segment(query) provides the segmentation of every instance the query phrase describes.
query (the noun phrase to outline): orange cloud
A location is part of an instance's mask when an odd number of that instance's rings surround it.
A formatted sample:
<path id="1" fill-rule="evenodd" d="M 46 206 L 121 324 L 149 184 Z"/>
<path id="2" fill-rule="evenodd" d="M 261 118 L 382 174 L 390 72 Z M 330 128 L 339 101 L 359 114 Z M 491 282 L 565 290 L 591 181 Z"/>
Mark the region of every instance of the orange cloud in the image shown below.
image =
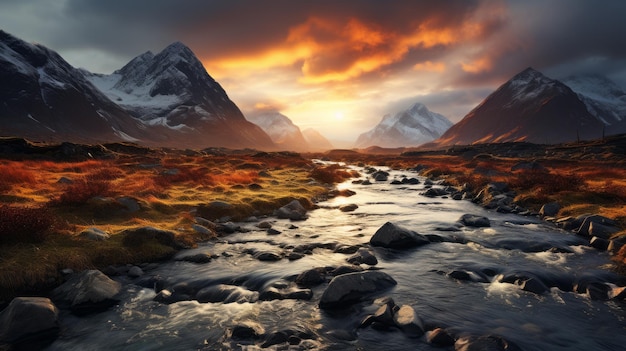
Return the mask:
<path id="1" fill-rule="evenodd" d="M 385 28 L 378 24 L 355 18 L 344 21 L 311 16 L 305 21 L 290 28 L 284 40 L 264 50 L 235 57 L 227 57 L 207 62 L 209 69 L 221 75 L 241 75 L 278 67 L 298 69 L 299 83 L 312 84 L 347 81 L 372 72 L 381 72 L 388 66 L 401 62 L 412 52 L 449 47 L 455 45 L 478 40 L 488 32 L 489 24 L 482 22 L 485 18 L 470 18 L 460 22 L 447 23 L 440 18 L 410 24 L 402 29 Z M 446 69 L 445 64 L 427 61 L 413 65 L 414 70 L 442 72 Z M 488 59 L 462 64 L 463 71 L 471 72 L 479 72 L 491 67 Z"/>
<path id="2" fill-rule="evenodd" d="M 493 67 L 493 61 L 488 57 L 483 57 L 468 63 L 461 63 L 461 68 L 462 66 L 463 71 L 470 73 L 479 73 L 487 71 Z"/>

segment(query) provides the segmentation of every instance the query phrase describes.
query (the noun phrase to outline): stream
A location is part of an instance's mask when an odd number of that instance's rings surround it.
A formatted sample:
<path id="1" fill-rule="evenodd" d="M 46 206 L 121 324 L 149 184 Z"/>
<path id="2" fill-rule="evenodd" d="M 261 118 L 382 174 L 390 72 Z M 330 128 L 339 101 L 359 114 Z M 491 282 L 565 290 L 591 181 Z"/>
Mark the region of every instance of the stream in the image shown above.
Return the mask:
<path id="1" fill-rule="evenodd" d="M 277 232 L 271 235 L 256 222 L 237 223 L 250 231 L 231 234 L 179 253 L 177 258 L 204 252 L 214 256 L 208 263 L 195 263 L 176 260 L 144 266 L 145 275 L 137 278 L 114 277 L 124 284 L 121 303 L 102 313 L 80 317 L 62 311 L 62 334 L 47 350 L 361 350 L 452 350 L 455 346 L 436 347 L 426 341 L 426 337 L 411 338 L 393 327 L 388 330 L 360 326 L 363 319 L 377 310 L 383 298 L 392 298 L 397 305 L 410 305 L 429 328 L 443 327 L 452 335 L 497 335 L 516 344 L 521 350 L 623 350 L 626 344 L 626 303 L 616 300 L 600 301 L 559 286 L 586 279 L 597 279 L 617 285 L 620 278 L 604 267 L 610 262 L 608 254 L 589 247 L 583 239 L 536 218 L 488 211 L 466 200 L 457 201 L 444 197 L 430 198 L 419 194 L 425 190 L 424 179 L 411 172 L 384 169 L 390 173 L 389 180 L 368 185 L 344 182 L 337 188 L 355 190 L 356 196 L 338 197 L 318 203 L 319 208 L 309 212 L 306 221 L 266 218 Z M 404 250 L 394 250 L 377 247 L 370 248 L 379 262 L 372 267 L 393 277 L 398 284 L 359 303 L 340 310 L 321 310 L 317 305 L 329 282 L 311 287 L 312 298 L 260 301 L 258 293 L 272 286 L 281 289 L 293 285 L 294 276 L 313 268 L 346 266 L 350 254 L 336 252 L 338 247 L 369 247 L 369 239 L 387 221 L 423 234 L 435 234 L 447 240 Z M 241 289 L 237 301 L 211 302 L 183 301 L 167 304 L 155 301 L 157 285 L 180 291 L 201 289 L 219 284 Z M 291 338 L 286 342 L 270 344 L 266 338 L 235 340 L 227 335 L 236 326 L 248 321 L 262 327 L 267 335 L 280 331 L 289 331 Z M 552 281 L 549 290 L 539 294 L 522 290 L 519 285 L 504 282 L 497 278 L 515 272 L 529 272 L 545 281 Z M 479 228 L 455 225 L 464 213 L 488 217 L 492 226 Z M 417 177 L 422 183 L 414 185 L 392 185 L 390 180 Z M 261 261 L 255 253 L 274 252 L 284 257 L 276 261 Z M 338 206 L 355 203 L 359 207 L 351 212 L 341 212 Z M 462 272 L 471 279 L 454 279 L 452 272 Z M 286 257 L 294 251 L 303 252 L 303 257 L 296 259 Z"/>

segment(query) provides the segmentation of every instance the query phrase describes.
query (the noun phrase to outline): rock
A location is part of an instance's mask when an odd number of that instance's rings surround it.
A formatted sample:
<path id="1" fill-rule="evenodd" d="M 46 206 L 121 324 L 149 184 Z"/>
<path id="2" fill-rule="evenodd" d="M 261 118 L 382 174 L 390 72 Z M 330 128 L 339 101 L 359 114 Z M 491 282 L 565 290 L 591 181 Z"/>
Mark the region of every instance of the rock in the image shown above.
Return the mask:
<path id="1" fill-rule="evenodd" d="M 403 183 L 401 181 L 397 180 L 394 180 L 389 184 L 394 185 L 402 185 Z"/>
<path id="2" fill-rule="evenodd" d="M 358 205 L 354 204 L 347 204 L 339 207 L 339 210 L 343 212 L 350 212 L 355 211 L 358 207 Z"/>
<path id="3" fill-rule="evenodd" d="M 174 232 L 147 226 L 138 228 L 125 230 L 122 234 L 124 235 L 122 241 L 125 246 L 134 247 L 141 246 L 144 242 L 155 241 L 163 245 L 179 249 L 184 247 L 176 241 L 176 236 Z"/>
<path id="4" fill-rule="evenodd" d="M 373 179 L 378 182 L 387 181 L 390 173 L 380 170 L 373 173 L 372 174 Z"/>
<path id="5" fill-rule="evenodd" d="M 259 293 L 259 300 L 264 301 L 283 300 L 287 299 L 300 300 L 310 300 L 313 295 L 312 291 L 309 289 L 303 289 L 292 286 L 283 287 L 277 286 L 272 286 L 265 289 Z"/>
<path id="6" fill-rule="evenodd" d="M 198 291 L 196 295 L 196 300 L 201 303 L 214 303 L 221 302 L 225 304 L 234 303 L 255 303 L 259 298 L 259 293 L 257 292 L 248 290 L 242 287 L 231 285 L 219 284 L 217 285 L 204 288 Z"/>
<path id="7" fill-rule="evenodd" d="M 348 254 L 352 254 L 356 253 L 359 249 L 359 246 L 357 245 L 338 245 L 334 250 L 333 252 L 337 253 Z"/>
<path id="8" fill-rule="evenodd" d="M 137 266 L 132 266 L 128 271 L 127 275 L 132 278 L 136 278 L 142 276 L 144 273 L 142 269 L 141 268 Z"/>
<path id="9" fill-rule="evenodd" d="M 296 284 L 300 286 L 307 287 L 311 287 L 319 285 L 326 281 L 325 274 L 326 272 L 324 268 L 315 268 L 303 272 L 298 275 L 295 280 Z"/>
<path id="10" fill-rule="evenodd" d="M 598 236 L 593 236 L 590 241 L 590 246 L 595 248 L 601 251 L 605 251 L 607 250 L 609 245 L 609 241 L 603 238 L 597 237 Z"/>
<path id="11" fill-rule="evenodd" d="M 262 338 L 264 336 L 265 332 L 264 328 L 259 324 L 252 321 L 246 321 L 242 323 L 233 327 L 231 331 L 231 338 L 239 340 L 258 339 Z"/>
<path id="12" fill-rule="evenodd" d="M 208 203 L 199 205 L 197 209 L 197 212 L 201 217 L 213 220 L 216 220 L 226 216 L 231 216 L 236 208 L 233 205 L 227 202 L 223 201 L 213 201 Z"/>
<path id="13" fill-rule="evenodd" d="M 102 241 L 106 240 L 110 238 L 110 235 L 106 232 L 98 228 L 92 227 L 91 227 L 82 231 L 79 235 L 82 238 L 95 241 Z"/>
<path id="14" fill-rule="evenodd" d="M 560 204 L 556 202 L 552 202 L 543 205 L 540 210 L 539 213 L 542 218 L 545 217 L 553 217 L 557 215 L 561 208 Z"/>
<path id="15" fill-rule="evenodd" d="M 37 350 L 42 349 L 56 339 L 59 334 L 59 312 L 57 308 L 50 299 L 42 297 L 16 297 L 9 304 L 0 314 L 0 349 L 5 350 L 4 345 L 7 344 L 12 345 L 6 350 Z"/>
<path id="16" fill-rule="evenodd" d="M 394 315 L 394 321 L 395 325 L 403 331 L 407 336 L 415 338 L 420 337 L 424 334 L 424 327 L 423 322 L 419 316 L 417 315 L 412 307 L 408 305 L 403 305 Z"/>
<path id="17" fill-rule="evenodd" d="M 417 178 L 411 177 L 413 178 L 403 178 L 401 182 L 403 184 L 416 185 L 420 184 L 420 182 Z"/>
<path id="18" fill-rule="evenodd" d="M 427 238 L 415 232 L 389 222 L 387 222 L 380 228 L 379 228 L 369 241 L 372 246 L 377 246 L 395 249 L 404 249 L 424 245 L 430 243 Z"/>
<path id="19" fill-rule="evenodd" d="M 263 187 L 259 184 L 255 183 L 253 183 L 248 185 L 248 189 L 249 189 L 254 191 L 263 189 Z"/>
<path id="20" fill-rule="evenodd" d="M 425 191 L 425 192 L 419 194 L 428 197 L 435 197 L 448 195 L 448 194 L 444 189 L 438 188 L 430 188 Z"/>
<path id="21" fill-rule="evenodd" d="M 366 248 L 360 248 L 354 255 L 347 259 L 347 263 L 348 262 L 355 265 L 366 264 L 372 266 L 378 264 L 378 260 L 370 250 Z"/>
<path id="22" fill-rule="evenodd" d="M 59 178 L 57 182 L 59 184 L 65 184 L 65 185 L 69 184 L 73 184 L 74 182 L 74 180 L 71 180 L 73 179 L 63 176 Z"/>
<path id="23" fill-rule="evenodd" d="M 624 245 L 626 245 L 626 235 L 621 235 L 621 236 L 614 238 L 609 241 L 609 244 L 607 250 L 612 254 L 617 254 Z"/>
<path id="24" fill-rule="evenodd" d="M 531 278 L 524 280 L 523 280 L 518 283 L 522 290 L 531 292 L 539 295 L 549 290 L 549 289 L 542 281 L 535 277 L 531 277 Z"/>
<path id="25" fill-rule="evenodd" d="M 293 200 L 293 201 L 275 211 L 275 216 L 281 219 L 300 220 L 304 220 L 308 217 L 306 216 L 307 211 L 298 200 Z"/>
<path id="26" fill-rule="evenodd" d="M 271 223 L 267 221 L 265 221 L 258 223 L 256 226 L 261 229 L 268 229 L 272 228 L 272 224 Z"/>
<path id="27" fill-rule="evenodd" d="M 72 275 L 65 283 L 53 290 L 54 299 L 69 304 L 72 312 L 77 315 L 82 315 L 104 311 L 118 302 L 116 295 L 121 291 L 121 283 L 114 281 L 98 270 L 88 270 Z"/>
<path id="28" fill-rule="evenodd" d="M 605 225 L 597 222 L 591 222 L 589 225 L 588 234 L 589 236 L 602 238 L 603 239 L 610 239 L 612 235 L 622 230 L 618 227 L 609 225 Z"/>
<path id="29" fill-rule="evenodd" d="M 580 227 L 576 231 L 577 234 L 583 236 L 587 236 L 587 237 L 591 235 L 590 230 L 591 224 L 593 223 L 605 226 L 612 227 L 617 227 L 617 223 L 613 220 L 603 216 L 597 215 L 583 215 L 585 216 Z M 577 217 L 577 221 L 578 220 L 581 216 Z"/>
<path id="30" fill-rule="evenodd" d="M 586 285 L 586 292 L 591 300 L 598 300 L 602 301 L 607 300 L 611 297 L 612 287 L 607 284 L 600 282 L 593 282 Z"/>
<path id="31" fill-rule="evenodd" d="M 344 274 L 352 273 L 357 272 L 361 272 L 365 270 L 363 268 L 359 266 L 352 265 L 350 266 L 340 266 L 330 271 L 329 274 L 332 276 L 338 276 Z"/>
<path id="32" fill-rule="evenodd" d="M 275 252 L 271 251 L 261 251 L 256 253 L 252 256 L 259 261 L 278 261 L 282 259 L 281 255 Z"/>
<path id="33" fill-rule="evenodd" d="M 210 254 L 204 253 L 196 253 L 198 254 L 193 254 L 185 255 L 177 257 L 176 258 L 177 261 L 182 261 L 201 264 L 210 262 L 212 260 L 212 256 Z"/>
<path id="34" fill-rule="evenodd" d="M 215 236 L 215 232 L 212 230 L 202 225 L 198 224 L 193 224 L 192 227 L 193 230 L 198 233 L 203 235 L 210 236 Z"/>
<path id="35" fill-rule="evenodd" d="M 464 336 L 459 338 L 454 345 L 456 351 L 522 351 L 517 345 L 498 336 L 488 335 L 486 336 Z"/>
<path id="36" fill-rule="evenodd" d="M 130 213 L 134 213 L 140 211 L 142 207 L 141 206 L 139 201 L 135 198 L 127 196 L 123 196 L 125 197 L 120 197 L 116 198 L 116 201 L 120 204 Z"/>
<path id="37" fill-rule="evenodd" d="M 464 214 L 459 220 L 460 223 L 466 226 L 471 227 L 490 227 L 490 222 L 488 218 L 481 216 L 474 215 L 470 214 Z"/>
<path id="38" fill-rule="evenodd" d="M 337 276 L 333 278 L 324 292 L 320 300 L 319 305 L 320 309 L 330 309 L 341 308 L 356 303 L 369 296 L 387 289 L 398 284 L 392 277 L 385 273 L 380 271 L 364 271 L 360 272 L 350 273 Z"/>
<path id="39" fill-rule="evenodd" d="M 427 333 L 427 342 L 434 345 L 441 347 L 446 347 L 451 346 L 455 344 L 455 340 L 445 329 L 441 328 L 437 328 Z"/>
<path id="40" fill-rule="evenodd" d="M 278 235 L 282 233 L 281 231 L 271 228 L 270 228 L 266 230 L 266 233 L 269 235 Z"/>

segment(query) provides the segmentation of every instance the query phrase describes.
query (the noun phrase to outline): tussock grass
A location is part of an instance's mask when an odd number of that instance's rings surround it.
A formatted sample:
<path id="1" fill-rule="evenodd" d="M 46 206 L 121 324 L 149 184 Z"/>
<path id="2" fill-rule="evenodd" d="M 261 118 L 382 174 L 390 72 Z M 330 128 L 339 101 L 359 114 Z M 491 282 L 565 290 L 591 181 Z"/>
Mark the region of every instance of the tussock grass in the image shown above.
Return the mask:
<path id="1" fill-rule="evenodd" d="M 313 162 L 296 154 L 286 153 L 265 153 L 232 156 L 196 155 L 190 156 L 171 153 L 136 156 L 120 156 L 115 159 L 74 162 L 36 161 L 0 161 L 0 218 L 0 300 L 20 294 L 30 294 L 53 286 L 60 281 L 59 270 L 66 268 L 77 270 L 105 267 L 109 265 L 148 262 L 170 257 L 178 248 L 153 238 L 148 238 L 130 245 L 125 239 L 127 229 L 148 226 L 174 231 L 178 245 L 189 246 L 210 238 L 191 229 L 196 215 L 212 220 L 224 217 L 241 219 L 254 215 L 268 214 L 295 199 L 301 201 L 305 207 L 313 208 L 312 200 L 326 193 L 329 188 L 311 180 L 313 173 L 326 183 L 341 181 L 352 175 L 339 167 L 321 168 L 315 174 Z M 77 234 L 92 225 L 113 234 L 109 240 L 96 242 L 81 238 Z M 205 205 L 215 201 L 230 203 L 230 208 L 219 213 L 202 211 Z M 116 200 L 120 196 L 132 198 L 141 209 L 131 211 Z"/>

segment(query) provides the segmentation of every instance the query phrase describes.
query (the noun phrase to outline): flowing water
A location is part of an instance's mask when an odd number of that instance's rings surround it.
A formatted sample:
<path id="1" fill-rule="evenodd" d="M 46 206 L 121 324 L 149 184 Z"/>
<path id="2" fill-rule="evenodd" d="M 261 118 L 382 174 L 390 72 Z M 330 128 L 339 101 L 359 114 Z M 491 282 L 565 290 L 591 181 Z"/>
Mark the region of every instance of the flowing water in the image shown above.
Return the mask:
<path id="1" fill-rule="evenodd" d="M 49 350 L 250 350 L 259 349 L 262 342 L 234 341 L 227 337 L 228 330 L 245 321 L 253 321 L 261 325 L 267 333 L 282 330 L 302 331 L 307 337 L 295 349 L 350 350 L 437 350 L 423 338 L 411 339 L 398 330 L 384 331 L 358 327 L 363 318 L 377 309 L 378 303 L 370 300 L 338 312 L 320 310 L 317 303 L 328 283 L 312 288 L 313 298 L 309 300 L 282 300 L 235 303 L 200 303 L 195 300 L 164 304 L 153 301 L 155 290 L 139 282 L 157 276 L 170 287 L 180 283 L 199 288 L 220 283 L 240 286 L 250 291 L 259 291 L 269 286 L 292 281 L 295 275 L 315 267 L 346 265 L 347 255 L 325 248 L 339 244 L 367 246 L 370 238 L 385 222 L 389 221 L 421 233 L 457 239 L 400 251 L 372 248 L 379 262 L 375 267 L 394 277 L 398 285 L 378 295 L 392 298 L 399 305 L 407 304 L 413 307 L 427 325 L 445 327 L 453 334 L 498 335 L 517 344 L 522 350 L 623 350 L 626 344 L 626 304 L 622 301 L 595 301 L 588 296 L 554 287 L 542 294 L 523 291 L 518 285 L 499 282 L 494 273 L 525 272 L 556 281 L 574 281 L 580 277 L 593 276 L 605 281 L 616 282 L 618 278 L 601 267 L 609 262 L 609 256 L 587 246 L 580 238 L 533 218 L 487 211 L 468 201 L 457 201 L 446 198 L 429 198 L 419 195 L 425 185 L 392 185 L 386 182 L 363 185 L 346 182 L 338 187 L 354 190 L 357 194 L 351 197 L 339 197 L 320 203 L 320 208 L 309 212 L 308 220 L 296 222 L 267 218 L 281 234 L 269 235 L 253 223 L 241 224 L 251 232 L 232 234 L 179 255 L 203 252 L 218 255 L 209 263 L 199 264 L 173 260 L 148 269 L 145 277 L 132 280 L 121 278 L 125 284 L 122 302 L 107 312 L 85 317 L 62 315 L 63 329 L 61 337 L 50 346 Z M 295 245 L 320 244 L 300 260 L 282 259 L 276 262 L 264 262 L 252 257 L 251 250 L 287 252 Z M 491 228 L 454 227 L 457 220 L 465 213 L 487 216 L 491 221 Z M 457 270 L 469 272 L 479 281 L 458 281 L 445 274 Z M 358 204 L 358 210 L 342 213 L 337 207 L 345 203 Z M 543 251 L 528 248 L 535 242 L 560 249 Z M 390 179 L 416 175 L 409 172 L 390 171 Z M 287 350 L 287 342 L 266 348 L 270 350 Z"/>

